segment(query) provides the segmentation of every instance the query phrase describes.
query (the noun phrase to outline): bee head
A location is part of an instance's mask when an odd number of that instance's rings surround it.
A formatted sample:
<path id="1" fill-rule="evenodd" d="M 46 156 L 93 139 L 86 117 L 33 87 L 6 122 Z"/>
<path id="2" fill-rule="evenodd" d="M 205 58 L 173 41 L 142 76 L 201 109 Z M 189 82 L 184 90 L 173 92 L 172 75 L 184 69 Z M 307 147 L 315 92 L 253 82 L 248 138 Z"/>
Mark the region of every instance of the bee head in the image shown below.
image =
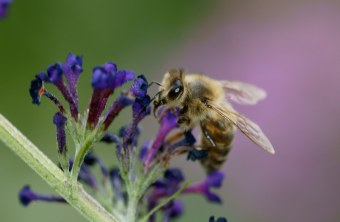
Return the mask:
<path id="1" fill-rule="evenodd" d="M 160 89 L 154 101 L 154 115 L 156 112 L 157 108 L 163 105 L 167 104 L 171 106 L 175 106 L 179 103 L 180 103 L 184 93 L 184 87 L 185 87 L 183 82 L 185 75 L 184 70 L 182 69 L 172 69 L 164 75 Z"/>

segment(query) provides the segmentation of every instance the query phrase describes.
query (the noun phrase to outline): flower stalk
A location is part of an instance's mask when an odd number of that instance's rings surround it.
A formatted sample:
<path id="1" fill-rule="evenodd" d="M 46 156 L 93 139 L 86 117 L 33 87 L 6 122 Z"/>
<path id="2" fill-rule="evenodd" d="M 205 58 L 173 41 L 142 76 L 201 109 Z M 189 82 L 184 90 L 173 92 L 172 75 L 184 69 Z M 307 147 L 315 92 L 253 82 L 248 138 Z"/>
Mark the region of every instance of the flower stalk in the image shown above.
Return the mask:
<path id="1" fill-rule="evenodd" d="M 76 152 L 74 161 L 71 174 L 72 176 L 73 181 L 77 181 L 77 180 L 81 166 L 81 164 L 82 164 L 86 154 L 87 154 L 90 149 L 95 141 L 96 134 L 96 130 L 95 132 L 88 135 L 80 145 L 80 146 L 76 148 Z"/>
<path id="2" fill-rule="evenodd" d="M 83 189 L 81 185 L 77 183 L 69 183 L 68 179 L 62 171 L 45 155 L 30 141 L 7 120 L 4 116 L 0 114 L 0 140 L 6 145 L 15 153 L 58 193 L 72 206 L 82 215 L 90 221 L 119 222 L 119 220 L 109 213 Z"/>
<path id="3" fill-rule="evenodd" d="M 130 195 L 129 196 L 129 202 L 127 210 L 127 222 L 135 222 L 136 220 L 137 209 L 139 200 L 138 194 L 134 192 Z"/>

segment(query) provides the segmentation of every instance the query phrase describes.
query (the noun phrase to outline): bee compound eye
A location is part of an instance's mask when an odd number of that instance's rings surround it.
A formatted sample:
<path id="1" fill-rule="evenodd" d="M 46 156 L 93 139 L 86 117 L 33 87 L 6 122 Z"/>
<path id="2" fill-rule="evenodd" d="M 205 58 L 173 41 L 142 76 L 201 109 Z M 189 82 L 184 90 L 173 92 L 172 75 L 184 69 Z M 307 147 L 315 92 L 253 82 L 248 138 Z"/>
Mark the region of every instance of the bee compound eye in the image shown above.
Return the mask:
<path id="1" fill-rule="evenodd" d="M 176 86 L 178 87 L 173 87 L 175 88 L 171 89 L 168 95 L 169 99 L 173 99 L 172 100 L 177 98 L 181 93 L 183 91 L 183 87 L 181 86 Z"/>

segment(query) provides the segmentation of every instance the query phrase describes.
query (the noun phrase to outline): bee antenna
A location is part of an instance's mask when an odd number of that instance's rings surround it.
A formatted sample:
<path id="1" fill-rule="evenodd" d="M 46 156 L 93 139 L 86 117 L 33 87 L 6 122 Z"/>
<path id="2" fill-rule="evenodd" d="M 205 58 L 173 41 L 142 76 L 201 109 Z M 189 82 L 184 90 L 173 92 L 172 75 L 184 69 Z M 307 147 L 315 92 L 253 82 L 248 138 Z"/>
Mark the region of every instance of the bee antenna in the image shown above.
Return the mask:
<path id="1" fill-rule="evenodd" d="M 149 103 L 145 105 L 144 106 L 141 110 L 139 114 L 146 110 L 146 109 L 155 99 L 161 92 L 161 91 L 157 93 L 151 98 Z"/>
<path id="2" fill-rule="evenodd" d="M 156 93 L 151 99 L 149 104 L 151 104 L 152 101 L 156 99 L 157 95 L 158 97 L 159 95 L 162 91 L 160 91 Z M 150 86 L 150 85 L 149 84 L 149 86 Z"/>
<path id="3" fill-rule="evenodd" d="M 157 86 L 162 86 L 162 84 L 156 81 L 153 81 L 149 83 L 148 88 L 152 86 L 154 84 L 159 85 Z"/>
<path id="4" fill-rule="evenodd" d="M 158 102 L 156 106 L 155 104 L 153 108 L 153 113 L 154 117 L 157 117 L 156 112 L 160 104 Z M 154 96 L 150 101 L 150 103 L 156 99 L 158 96 L 159 98 L 159 95 L 163 92 L 161 91 L 157 92 Z"/>

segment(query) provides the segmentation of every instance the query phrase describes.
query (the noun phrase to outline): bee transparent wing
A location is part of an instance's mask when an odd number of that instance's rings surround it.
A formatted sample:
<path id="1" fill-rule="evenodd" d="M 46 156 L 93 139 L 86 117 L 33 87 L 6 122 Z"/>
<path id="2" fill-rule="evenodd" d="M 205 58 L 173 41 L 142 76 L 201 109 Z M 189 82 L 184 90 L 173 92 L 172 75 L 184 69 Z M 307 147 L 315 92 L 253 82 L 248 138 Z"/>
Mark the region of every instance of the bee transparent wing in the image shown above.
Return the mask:
<path id="1" fill-rule="evenodd" d="M 226 98 L 232 101 L 240 104 L 244 104 L 251 105 L 255 104 L 266 97 L 266 92 L 262 89 L 254 85 L 247 83 L 235 81 L 221 81 L 221 83 L 226 95 Z"/>
<path id="2" fill-rule="evenodd" d="M 275 151 L 270 141 L 269 140 L 258 125 L 249 119 L 234 111 L 231 111 L 224 107 L 215 103 L 207 102 L 207 107 L 213 110 L 223 117 L 224 118 L 230 121 L 236 125 L 245 135 L 257 145 L 265 150 L 270 153 L 274 155 Z"/>

